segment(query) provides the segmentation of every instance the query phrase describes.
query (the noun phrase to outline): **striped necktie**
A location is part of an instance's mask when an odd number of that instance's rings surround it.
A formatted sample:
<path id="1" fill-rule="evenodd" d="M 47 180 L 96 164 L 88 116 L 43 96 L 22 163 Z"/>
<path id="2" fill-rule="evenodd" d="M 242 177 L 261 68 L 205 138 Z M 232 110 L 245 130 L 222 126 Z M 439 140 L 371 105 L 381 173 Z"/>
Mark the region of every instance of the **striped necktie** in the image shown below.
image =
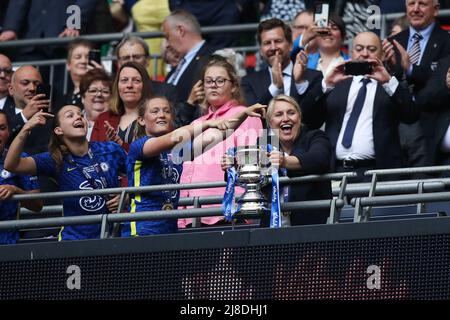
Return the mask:
<path id="1" fill-rule="evenodd" d="M 179 62 L 174 72 L 169 79 L 168 82 L 170 84 L 176 85 L 176 81 L 179 74 L 182 68 L 186 61 L 185 57 L 184 59 L 183 57 Z"/>
<path id="2" fill-rule="evenodd" d="M 413 44 L 411 47 L 409 53 L 408 51 L 410 58 L 410 63 L 413 65 L 417 65 L 419 62 L 420 54 L 421 56 L 420 42 L 423 38 L 423 36 L 418 33 L 415 33 L 413 36 L 413 40 L 414 40 Z"/>

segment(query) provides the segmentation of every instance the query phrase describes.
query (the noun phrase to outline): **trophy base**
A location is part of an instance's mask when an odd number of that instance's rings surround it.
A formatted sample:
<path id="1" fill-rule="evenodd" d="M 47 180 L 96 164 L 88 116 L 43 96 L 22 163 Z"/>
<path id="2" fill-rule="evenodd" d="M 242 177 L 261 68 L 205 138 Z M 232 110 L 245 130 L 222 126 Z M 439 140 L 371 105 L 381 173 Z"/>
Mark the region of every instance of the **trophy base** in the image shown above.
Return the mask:
<path id="1" fill-rule="evenodd" d="M 268 213 L 270 213 L 270 211 L 265 203 L 244 203 L 239 206 L 239 210 L 235 213 L 235 216 L 243 216 L 249 218 L 260 218 L 264 215 Z"/>

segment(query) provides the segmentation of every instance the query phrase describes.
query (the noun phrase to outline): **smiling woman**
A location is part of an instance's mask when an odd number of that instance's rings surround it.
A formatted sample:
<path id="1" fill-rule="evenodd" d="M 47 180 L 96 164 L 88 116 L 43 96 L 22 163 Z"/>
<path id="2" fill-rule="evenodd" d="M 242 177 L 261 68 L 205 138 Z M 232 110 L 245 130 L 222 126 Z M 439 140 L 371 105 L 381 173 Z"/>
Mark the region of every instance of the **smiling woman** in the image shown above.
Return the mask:
<path id="1" fill-rule="evenodd" d="M 142 102 L 139 106 L 138 127 L 136 140 L 131 144 L 127 160 L 128 185 L 135 187 L 148 185 L 171 184 L 179 183 L 182 170 L 182 159 L 187 158 L 191 159 L 190 155 L 197 154 L 196 150 L 204 151 L 206 146 L 210 148 L 221 142 L 226 130 L 235 129 L 250 115 L 257 115 L 255 114 L 265 106 L 257 105 L 242 109 L 230 121 L 226 118 L 216 119 L 211 119 L 174 129 L 172 108 L 166 97 L 154 97 Z M 178 207 L 180 191 L 156 191 L 143 194 L 138 193 L 130 195 L 131 202 L 129 212 L 133 213 L 143 211 L 172 210 Z M 124 223 L 122 230 L 122 236 L 133 236 L 177 232 L 177 219 L 162 219 L 160 220 L 144 221 Z M 208 130 L 208 137 L 217 136 L 218 139 L 196 139 L 204 130 Z M 171 151 L 175 146 L 182 151 L 178 154 Z M 223 130 L 220 133 L 217 129 Z"/>
<path id="2" fill-rule="evenodd" d="M 329 140 L 325 133 L 320 130 L 309 130 L 301 124 L 302 116 L 300 107 L 294 99 L 285 95 L 280 95 L 270 101 L 267 111 L 267 123 L 274 136 L 269 136 L 266 141 L 271 141 L 275 137 L 279 139 L 280 150 L 272 151 L 269 156 L 271 164 L 280 168 L 280 175 L 292 177 L 314 174 L 321 174 L 329 172 L 331 162 L 332 148 Z M 319 182 L 296 184 L 283 188 L 281 200 L 285 202 L 327 199 L 332 198 L 330 181 Z M 282 216 L 282 226 L 326 223 L 329 210 L 322 210 L 317 210 L 284 212 Z M 261 220 L 262 226 L 269 226 L 269 218 Z"/>
<path id="3" fill-rule="evenodd" d="M 127 62 L 121 66 L 116 76 L 113 84 L 109 110 L 99 115 L 95 122 L 92 132 L 91 141 L 114 141 L 120 145 L 127 151 L 134 138 L 133 134 L 138 114 L 137 106 L 144 100 L 151 97 L 153 93 L 150 79 L 147 72 L 143 66 L 136 62 Z"/>
<path id="4" fill-rule="evenodd" d="M 18 174 L 43 174 L 54 178 L 58 183 L 60 191 L 99 189 L 117 187 L 119 183 L 118 178 L 120 172 L 125 172 L 125 164 L 126 154 L 120 146 L 113 142 L 95 142 L 89 143 L 86 138 L 87 128 L 87 122 L 78 106 L 65 105 L 54 116 L 53 131 L 49 147 L 49 151 L 28 157 L 19 157 L 29 133 L 35 128 L 44 125 L 53 115 L 40 111 L 33 116 L 24 126 L 12 143 L 5 160 L 5 167 L 8 171 Z M 117 211 L 119 195 L 110 196 L 95 196 L 73 197 L 63 198 L 63 211 L 65 216 L 72 216 L 109 213 Z M 98 238 L 100 234 L 100 225 L 89 225 L 87 226 L 68 226 L 63 228 L 60 233 L 59 240 L 68 240 Z"/>

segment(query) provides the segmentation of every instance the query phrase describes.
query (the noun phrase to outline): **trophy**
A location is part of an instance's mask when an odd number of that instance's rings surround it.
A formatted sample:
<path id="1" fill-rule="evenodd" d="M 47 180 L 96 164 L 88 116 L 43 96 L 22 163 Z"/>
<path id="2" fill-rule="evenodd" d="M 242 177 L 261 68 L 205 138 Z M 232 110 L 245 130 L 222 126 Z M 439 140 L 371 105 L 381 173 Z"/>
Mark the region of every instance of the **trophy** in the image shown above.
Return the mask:
<path id="1" fill-rule="evenodd" d="M 267 146 L 255 146 L 241 146 L 236 148 L 235 161 L 237 170 L 236 184 L 246 189 L 245 192 L 237 201 L 237 209 L 236 214 L 241 215 L 256 215 L 260 216 L 271 211 L 268 208 L 268 203 L 264 195 L 261 191 L 261 187 L 269 181 L 267 176 L 269 171 L 269 160 L 267 156 Z"/>

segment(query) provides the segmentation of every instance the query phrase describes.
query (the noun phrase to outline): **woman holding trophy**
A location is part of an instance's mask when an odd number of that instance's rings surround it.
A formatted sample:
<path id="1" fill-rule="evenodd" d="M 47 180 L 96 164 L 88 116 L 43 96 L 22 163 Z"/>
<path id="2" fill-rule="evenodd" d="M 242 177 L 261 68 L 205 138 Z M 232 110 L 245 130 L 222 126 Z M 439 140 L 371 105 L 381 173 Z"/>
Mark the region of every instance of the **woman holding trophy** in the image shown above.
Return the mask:
<path id="1" fill-rule="evenodd" d="M 301 124 L 302 116 L 301 110 L 298 104 L 292 97 L 285 95 L 279 95 L 270 101 L 267 109 L 266 120 L 269 130 L 268 137 L 260 137 L 259 141 L 266 139 L 267 143 L 280 146 L 270 151 L 268 155 L 271 166 L 277 168 L 280 176 L 295 177 L 314 174 L 323 174 L 329 172 L 332 154 L 332 148 L 328 138 L 325 133 L 319 130 L 309 130 Z M 330 181 L 321 181 L 287 185 L 278 190 L 281 202 L 287 202 L 328 199 L 332 198 Z M 282 226 L 326 223 L 329 210 L 315 209 L 317 210 L 295 210 L 295 212 L 282 212 L 280 221 Z M 231 167 L 229 156 L 223 155 L 221 163 L 223 171 Z M 264 215 L 261 220 L 261 226 L 269 226 L 269 215 Z"/>

